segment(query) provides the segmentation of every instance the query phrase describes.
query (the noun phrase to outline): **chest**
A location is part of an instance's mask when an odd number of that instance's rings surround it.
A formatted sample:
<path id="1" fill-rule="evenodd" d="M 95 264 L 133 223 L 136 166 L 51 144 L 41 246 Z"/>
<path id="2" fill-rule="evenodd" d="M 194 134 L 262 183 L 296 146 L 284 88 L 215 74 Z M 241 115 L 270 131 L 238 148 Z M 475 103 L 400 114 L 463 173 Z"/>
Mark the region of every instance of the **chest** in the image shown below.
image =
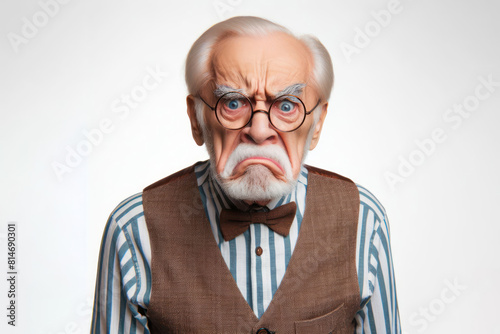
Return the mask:
<path id="1" fill-rule="evenodd" d="M 307 204 L 296 244 L 288 259 L 280 284 L 275 286 L 266 309 L 254 311 L 252 307 L 253 298 L 248 302 L 237 283 L 241 271 L 249 275 L 257 275 L 268 267 L 273 265 L 272 246 L 269 242 L 269 232 L 256 225 L 245 235 L 241 236 L 245 243 L 245 257 L 250 260 L 238 271 L 238 262 L 234 263 L 236 278 L 232 271 L 232 262 L 227 263 L 214 238 L 204 210 L 193 208 L 188 215 L 181 209 L 191 202 L 193 196 L 199 196 L 196 184 L 188 175 L 174 184 L 144 192 L 144 206 L 152 247 L 152 297 L 148 311 L 151 327 L 162 333 L 182 331 L 192 333 L 207 332 L 230 332 L 253 333 L 263 326 L 276 333 L 325 332 L 352 332 L 352 320 L 359 305 L 359 292 L 355 264 L 355 250 L 359 200 L 355 186 L 350 187 L 337 180 L 326 184 L 322 177 L 314 175 L 310 176 Z M 264 299 L 264 284 L 257 284 L 251 294 Z M 278 251 L 280 258 L 287 251 L 274 248 L 274 262 Z M 165 204 L 165 198 L 171 198 L 175 189 L 175 200 Z M 260 246 L 263 252 L 258 256 Z M 263 258 L 265 250 L 268 256 Z M 261 240 L 268 242 L 265 246 Z"/>

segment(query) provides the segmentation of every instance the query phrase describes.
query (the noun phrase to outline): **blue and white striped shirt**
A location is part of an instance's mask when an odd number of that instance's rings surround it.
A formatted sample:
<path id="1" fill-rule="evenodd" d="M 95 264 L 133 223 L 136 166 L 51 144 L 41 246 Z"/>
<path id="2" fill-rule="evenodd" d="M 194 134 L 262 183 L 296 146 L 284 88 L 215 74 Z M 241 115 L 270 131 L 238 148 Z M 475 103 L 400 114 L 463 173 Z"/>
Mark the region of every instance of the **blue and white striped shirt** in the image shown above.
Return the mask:
<path id="1" fill-rule="evenodd" d="M 149 333 L 147 319 L 142 310 L 147 310 L 151 294 L 151 252 L 148 233 L 142 205 L 142 194 L 137 194 L 120 203 L 110 216 L 103 237 L 99 261 L 91 333 Z M 213 234 L 225 261 L 242 294 L 259 319 L 268 306 L 282 279 L 296 243 L 305 209 L 308 171 L 303 166 L 295 189 L 288 195 L 267 205 L 271 209 L 295 200 L 297 207 L 297 212 L 288 236 L 284 237 L 275 233 L 264 224 L 251 224 L 249 230 L 230 241 L 225 241 L 218 226 L 219 214 L 221 210 L 237 204 L 228 199 L 217 184 L 210 176 L 208 161 L 194 166 L 203 205 L 210 222 Z M 361 297 L 361 305 L 356 317 L 357 326 L 356 333 L 401 333 L 389 237 L 389 230 L 385 210 L 373 195 L 357 184 L 360 196 L 360 205 L 357 238 L 356 264 Z M 264 250 L 259 257 L 254 250 L 259 246 Z"/>

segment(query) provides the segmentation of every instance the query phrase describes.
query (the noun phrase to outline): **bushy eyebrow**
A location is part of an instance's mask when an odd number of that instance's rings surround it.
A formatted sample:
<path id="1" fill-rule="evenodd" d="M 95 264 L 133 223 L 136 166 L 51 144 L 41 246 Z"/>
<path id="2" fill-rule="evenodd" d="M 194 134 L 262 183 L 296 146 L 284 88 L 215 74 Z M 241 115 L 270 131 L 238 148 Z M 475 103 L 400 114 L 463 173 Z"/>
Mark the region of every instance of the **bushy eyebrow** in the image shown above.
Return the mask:
<path id="1" fill-rule="evenodd" d="M 225 85 L 217 85 L 217 86 L 213 93 L 217 99 L 218 98 L 219 98 L 225 94 L 226 94 L 230 92 L 236 92 L 246 95 L 243 89 L 238 89 Z"/>
<path id="2" fill-rule="evenodd" d="M 302 94 L 303 90 L 307 85 L 303 83 L 296 83 L 291 85 L 284 88 L 284 89 L 273 94 L 273 98 L 285 95 L 292 95 L 299 96 Z M 216 89 L 213 92 L 216 98 L 219 98 L 225 94 L 232 92 L 237 92 L 247 96 L 246 92 L 242 89 L 235 88 L 225 85 L 217 85 Z"/>
<path id="3" fill-rule="evenodd" d="M 284 95 L 292 95 L 299 96 L 301 95 L 303 90 L 306 86 L 306 84 L 302 83 L 295 83 L 297 84 L 293 84 L 274 94 L 274 97 L 278 97 Z"/>

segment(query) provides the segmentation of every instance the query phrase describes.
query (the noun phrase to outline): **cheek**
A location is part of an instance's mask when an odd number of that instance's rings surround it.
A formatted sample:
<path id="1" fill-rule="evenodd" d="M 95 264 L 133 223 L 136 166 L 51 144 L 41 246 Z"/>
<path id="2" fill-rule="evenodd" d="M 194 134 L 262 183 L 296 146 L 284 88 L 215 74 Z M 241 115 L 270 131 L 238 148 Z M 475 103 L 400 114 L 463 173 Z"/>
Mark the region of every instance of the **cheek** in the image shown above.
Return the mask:
<path id="1" fill-rule="evenodd" d="M 238 145 L 239 141 L 238 131 L 231 131 L 223 129 L 218 129 L 213 131 L 214 151 L 215 157 L 216 171 L 220 174 L 224 169 L 228 159 L 231 154 Z"/>
<path id="2" fill-rule="evenodd" d="M 303 129 L 301 128 L 295 132 L 289 133 L 281 135 L 284 142 L 289 159 L 292 166 L 292 170 L 294 178 L 295 178 L 299 175 L 303 155 L 304 153 L 304 146 L 307 139 L 307 135 L 308 131 L 300 131 Z"/>

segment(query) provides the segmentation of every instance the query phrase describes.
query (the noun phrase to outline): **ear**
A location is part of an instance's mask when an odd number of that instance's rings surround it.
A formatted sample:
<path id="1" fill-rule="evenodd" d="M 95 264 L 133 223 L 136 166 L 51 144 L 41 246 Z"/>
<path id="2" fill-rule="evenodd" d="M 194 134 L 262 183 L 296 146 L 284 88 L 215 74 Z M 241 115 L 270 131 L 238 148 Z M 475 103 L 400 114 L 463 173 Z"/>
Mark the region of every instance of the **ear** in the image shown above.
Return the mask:
<path id="1" fill-rule="evenodd" d="M 327 112 L 328 103 L 326 103 L 322 105 L 321 114 L 317 123 L 314 130 L 310 145 L 309 150 L 313 150 L 316 146 L 319 141 L 320 136 L 322 128 Z"/>
<path id="2" fill-rule="evenodd" d="M 186 99 L 187 107 L 187 111 L 190 121 L 191 125 L 191 129 L 193 138 L 198 146 L 200 146 L 204 144 L 204 140 L 202 128 L 198 122 L 196 115 L 195 102 L 195 97 L 191 95 L 188 95 Z"/>

